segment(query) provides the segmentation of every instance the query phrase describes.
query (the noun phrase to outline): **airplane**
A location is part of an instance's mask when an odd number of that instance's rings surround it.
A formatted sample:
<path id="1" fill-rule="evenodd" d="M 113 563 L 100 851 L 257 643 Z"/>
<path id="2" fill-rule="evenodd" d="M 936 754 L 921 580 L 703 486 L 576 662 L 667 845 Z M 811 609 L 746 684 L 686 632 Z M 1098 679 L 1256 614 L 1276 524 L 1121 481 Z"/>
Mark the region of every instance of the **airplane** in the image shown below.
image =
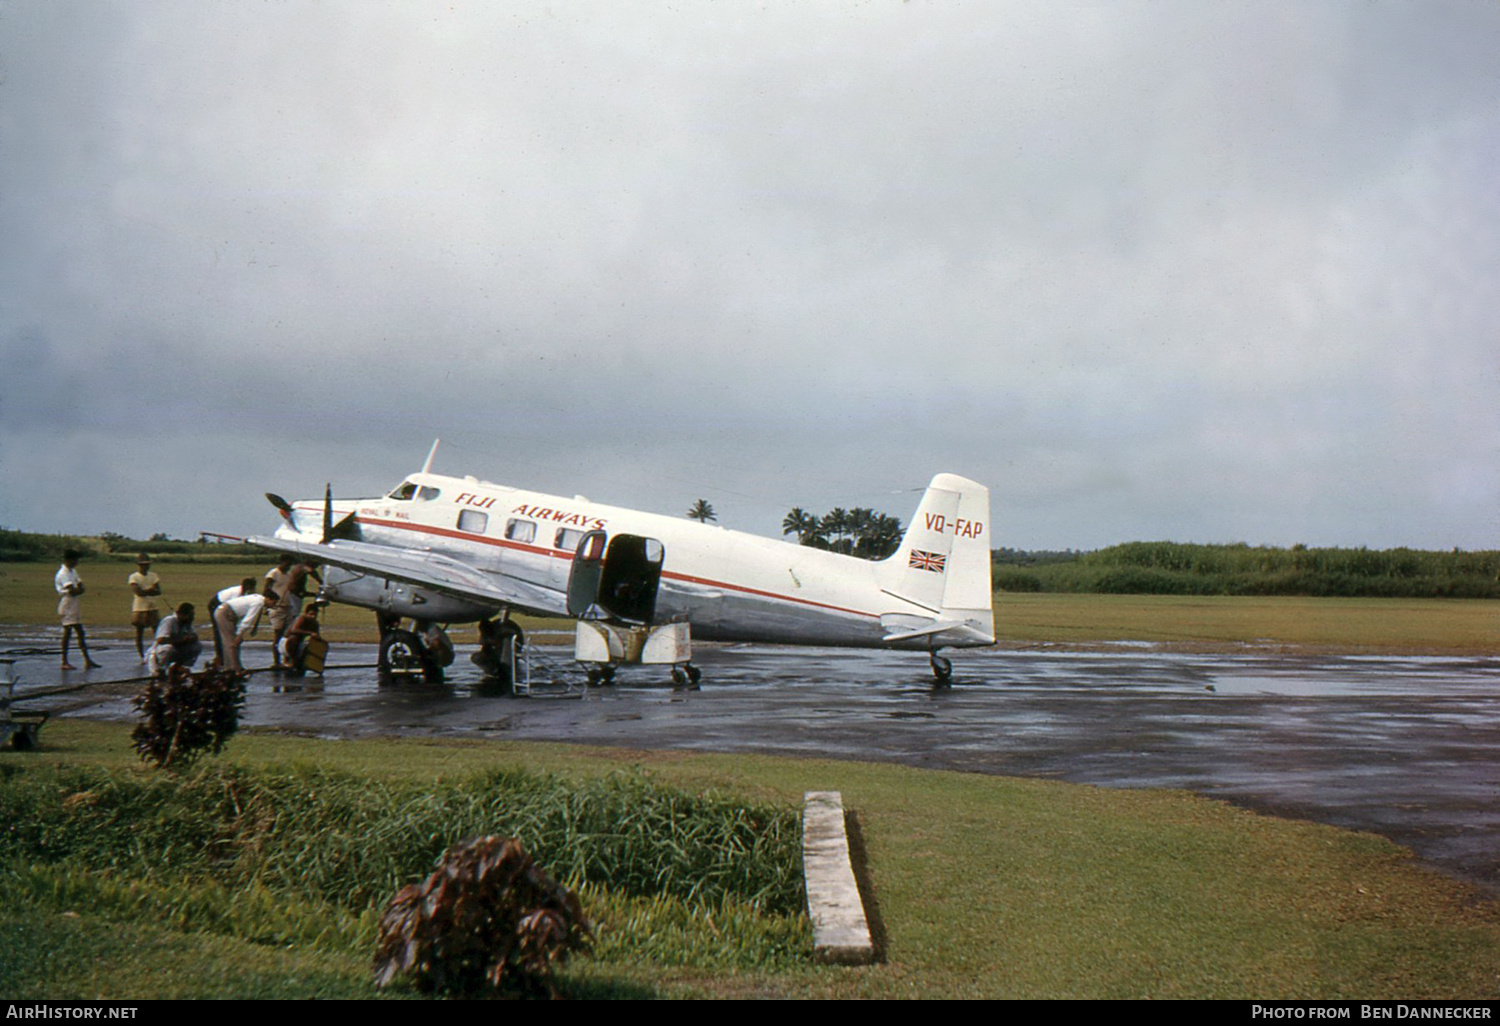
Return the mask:
<path id="1" fill-rule="evenodd" d="M 273 535 L 247 538 L 247 542 L 323 564 L 320 598 L 372 609 L 382 626 L 381 668 L 418 668 L 439 679 L 445 624 L 479 623 L 484 666 L 513 683 L 521 630 L 508 619 L 511 611 L 575 619 L 575 660 L 589 664 L 589 684 L 610 683 L 620 664 L 670 664 L 673 682 L 696 687 L 702 673 L 691 661 L 691 640 L 923 650 L 940 685 L 951 681 L 952 664 L 939 650 L 992 645 L 995 641 L 990 570 L 989 489 L 960 475 L 941 473 L 932 478 L 894 555 L 875 561 L 681 518 L 601 504 L 579 495 L 569 498 L 431 472 L 437 441 L 422 468 L 381 497 L 335 500 L 327 487 L 323 500 L 290 502 L 267 492 L 283 520 Z"/>

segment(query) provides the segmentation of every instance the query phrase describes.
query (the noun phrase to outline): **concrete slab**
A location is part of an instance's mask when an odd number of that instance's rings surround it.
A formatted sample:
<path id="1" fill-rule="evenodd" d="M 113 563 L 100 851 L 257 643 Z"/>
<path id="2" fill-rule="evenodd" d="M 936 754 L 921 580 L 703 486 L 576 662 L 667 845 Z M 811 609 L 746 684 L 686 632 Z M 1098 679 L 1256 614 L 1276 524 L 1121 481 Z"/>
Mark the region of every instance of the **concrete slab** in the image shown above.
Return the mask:
<path id="1" fill-rule="evenodd" d="M 874 946 L 850 860 L 840 792 L 806 792 L 804 796 L 803 839 L 804 868 L 809 915 L 813 929 L 815 959 L 822 962 L 844 964 L 867 964 L 875 960 Z"/>

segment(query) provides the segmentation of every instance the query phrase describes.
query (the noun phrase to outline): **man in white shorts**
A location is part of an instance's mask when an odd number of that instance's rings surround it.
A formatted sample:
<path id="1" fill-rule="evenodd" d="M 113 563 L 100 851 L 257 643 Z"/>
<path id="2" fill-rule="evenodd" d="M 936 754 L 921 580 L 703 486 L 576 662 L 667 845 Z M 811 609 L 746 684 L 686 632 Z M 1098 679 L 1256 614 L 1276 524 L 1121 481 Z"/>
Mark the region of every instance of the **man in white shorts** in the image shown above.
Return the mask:
<path id="1" fill-rule="evenodd" d="M 60 597 L 58 612 L 63 630 L 61 665 L 62 670 L 76 669 L 67 661 L 72 632 L 76 632 L 80 651 L 84 658 L 86 669 L 98 668 L 100 664 L 92 660 L 88 652 L 81 614 L 81 597 L 86 588 L 76 570 L 80 556 L 76 550 L 68 549 L 64 551 L 63 562 L 55 577 L 55 587 Z"/>

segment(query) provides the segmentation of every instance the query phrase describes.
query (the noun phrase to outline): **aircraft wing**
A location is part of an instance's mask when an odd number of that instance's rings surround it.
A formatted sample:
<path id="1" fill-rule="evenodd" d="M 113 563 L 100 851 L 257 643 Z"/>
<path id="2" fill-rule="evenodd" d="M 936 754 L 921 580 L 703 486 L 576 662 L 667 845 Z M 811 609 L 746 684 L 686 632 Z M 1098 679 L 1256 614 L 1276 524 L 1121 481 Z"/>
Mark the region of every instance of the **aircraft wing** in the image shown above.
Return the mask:
<path id="1" fill-rule="evenodd" d="M 302 540 L 257 536 L 246 539 L 248 543 L 264 548 L 296 554 L 318 562 L 410 584 L 459 599 L 510 607 L 544 615 L 566 615 L 565 598 L 560 592 L 501 574 L 486 573 L 453 558 L 422 550 L 397 548 L 349 540 L 336 540 L 321 544 Z"/>

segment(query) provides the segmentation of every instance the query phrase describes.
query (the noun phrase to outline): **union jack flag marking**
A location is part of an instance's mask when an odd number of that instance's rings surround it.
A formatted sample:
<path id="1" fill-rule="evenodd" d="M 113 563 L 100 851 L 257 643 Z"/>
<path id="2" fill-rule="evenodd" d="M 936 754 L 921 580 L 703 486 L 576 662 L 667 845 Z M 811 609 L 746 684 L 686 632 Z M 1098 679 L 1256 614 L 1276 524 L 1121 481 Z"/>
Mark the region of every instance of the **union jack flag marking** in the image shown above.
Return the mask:
<path id="1" fill-rule="evenodd" d="M 926 551 L 913 549 L 909 555 L 909 568 L 941 573 L 945 571 L 946 556 Z"/>

